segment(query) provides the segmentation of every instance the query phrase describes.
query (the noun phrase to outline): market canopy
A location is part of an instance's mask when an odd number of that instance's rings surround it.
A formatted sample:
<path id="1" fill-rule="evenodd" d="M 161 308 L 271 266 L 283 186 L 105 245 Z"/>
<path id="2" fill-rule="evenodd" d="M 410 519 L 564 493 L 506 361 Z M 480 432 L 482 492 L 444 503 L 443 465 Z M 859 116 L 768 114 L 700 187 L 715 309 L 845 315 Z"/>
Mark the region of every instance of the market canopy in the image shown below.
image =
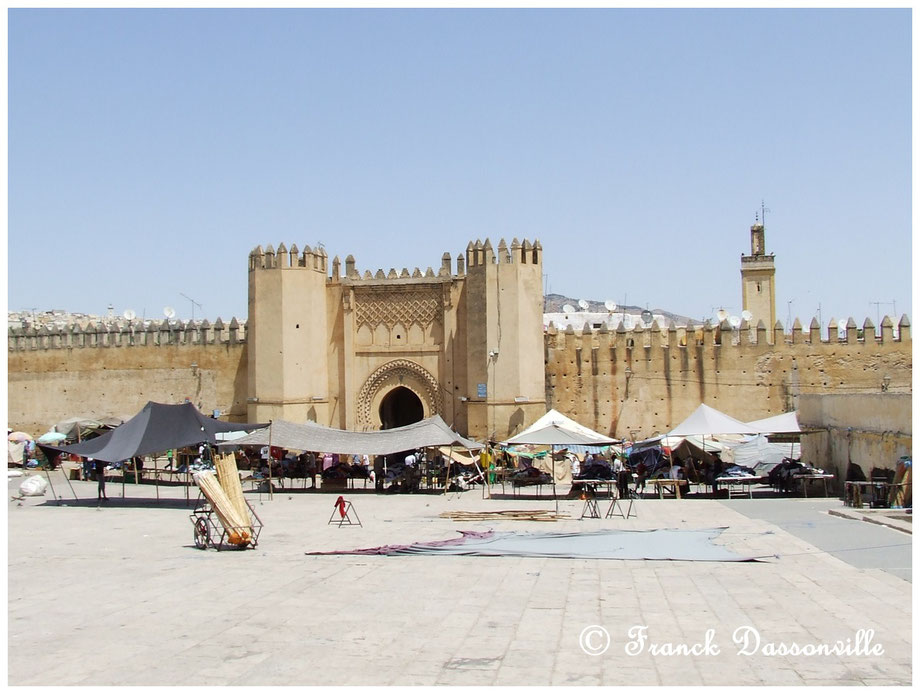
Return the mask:
<path id="1" fill-rule="evenodd" d="M 573 445 L 604 446 L 620 442 L 597 432 L 552 409 L 528 428 L 500 444 L 506 446 L 527 444 L 536 445 L 556 445 L 560 446 Z"/>
<path id="2" fill-rule="evenodd" d="M 78 415 L 63 420 L 54 424 L 51 430 L 65 435 L 70 439 L 82 439 L 90 435 L 102 431 L 113 429 L 127 421 L 128 417 L 106 417 L 100 418 Z"/>
<path id="3" fill-rule="evenodd" d="M 764 419 L 754 421 L 749 423 L 750 426 L 756 426 L 760 431 L 770 434 L 802 433 L 797 417 L 796 412 L 792 411 Z"/>
<path id="4" fill-rule="evenodd" d="M 121 425 L 93 439 L 67 446 L 42 446 L 47 450 L 94 458 L 109 463 L 120 462 L 131 458 L 204 443 L 217 444 L 216 435 L 221 432 L 256 429 L 268 425 L 225 422 L 205 416 L 190 403 L 175 405 L 156 403 L 151 401 L 135 416 Z"/>
<path id="5" fill-rule="evenodd" d="M 481 449 L 482 445 L 459 434 L 451 429 L 439 415 L 402 427 L 368 432 L 358 432 L 327 427 L 314 422 L 296 423 L 283 420 L 275 420 L 267 427 L 246 436 L 221 445 L 243 446 L 248 445 L 269 445 L 294 450 L 363 455 L 384 455 L 427 447 L 458 446 L 468 449 Z"/>
<path id="6" fill-rule="evenodd" d="M 761 429 L 752 423 L 742 422 L 704 404 L 700 404 L 694 412 L 667 434 L 667 436 L 710 435 L 741 434 L 754 434 L 763 433 Z"/>

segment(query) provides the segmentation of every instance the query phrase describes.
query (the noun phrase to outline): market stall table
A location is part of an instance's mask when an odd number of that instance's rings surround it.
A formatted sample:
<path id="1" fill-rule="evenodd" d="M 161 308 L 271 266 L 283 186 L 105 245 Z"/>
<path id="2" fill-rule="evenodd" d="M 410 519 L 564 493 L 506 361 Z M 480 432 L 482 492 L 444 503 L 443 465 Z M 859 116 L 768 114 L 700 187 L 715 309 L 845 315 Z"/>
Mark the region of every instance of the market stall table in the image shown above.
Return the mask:
<path id="1" fill-rule="evenodd" d="M 752 488 L 753 484 L 762 483 L 765 479 L 761 476 L 743 475 L 745 476 L 722 476 L 715 479 L 717 483 L 726 487 L 729 492 L 729 498 L 731 498 L 734 487 L 747 485 L 748 497 L 753 499 Z M 743 497 L 743 488 L 741 491 Z"/>
<path id="2" fill-rule="evenodd" d="M 801 481 L 803 494 L 807 499 L 807 486 L 809 481 L 813 481 L 820 480 L 823 484 L 824 492 L 824 496 L 828 497 L 827 480 L 829 479 L 833 479 L 834 475 L 825 473 L 821 474 L 793 475 L 792 480 Z"/>
<path id="3" fill-rule="evenodd" d="M 667 487 L 671 489 L 677 499 L 681 499 L 681 492 L 680 487 L 685 486 L 689 492 L 689 483 L 687 480 L 666 478 L 654 478 L 646 480 L 646 484 L 651 484 L 655 486 L 657 490 L 660 499 L 664 499 L 664 488 Z"/>

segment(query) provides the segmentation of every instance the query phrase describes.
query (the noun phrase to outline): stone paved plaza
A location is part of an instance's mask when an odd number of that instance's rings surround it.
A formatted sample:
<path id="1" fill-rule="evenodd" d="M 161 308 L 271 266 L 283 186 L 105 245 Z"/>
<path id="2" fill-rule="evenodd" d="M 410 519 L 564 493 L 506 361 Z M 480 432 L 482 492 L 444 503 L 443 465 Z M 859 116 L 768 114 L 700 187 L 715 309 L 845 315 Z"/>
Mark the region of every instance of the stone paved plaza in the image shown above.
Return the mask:
<path id="1" fill-rule="evenodd" d="M 81 502 L 75 502 L 62 475 L 52 480 L 64 506 L 47 497 L 8 502 L 8 684 L 15 685 L 902 685 L 911 684 L 911 583 L 880 569 L 854 567 L 769 522 L 741 514 L 729 503 L 703 499 L 648 499 L 638 502 L 638 518 L 580 519 L 582 501 L 560 501 L 560 509 L 572 518 L 551 523 L 526 521 L 458 522 L 438 517 L 442 511 L 553 509 L 553 500 L 483 499 L 480 490 L 445 496 L 350 493 L 364 527 L 328 526 L 335 495 L 284 491 L 273 497 L 246 492 L 264 525 L 258 548 L 242 551 L 196 550 L 183 488 L 161 488 L 158 503 L 152 486 L 133 486 L 109 485 L 110 502 L 97 509 L 94 483 L 72 482 Z M 705 528 L 727 526 L 718 541 L 739 554 L 769 557 L 761 561 L 728 563 L 524 558 L 336 556 L 306 556 L 306 551 L 346 549 L 456 537 L 458 530 L 575 531 L 600 529 Z M 766 655 L 767 649 L 850 641 L 856 647 L 859 630 L 874 631 L 862 651 L 882 648 L 873 655 Z M 693 654 L 627 653 L 630 629 L 646 625 L 649 642 L 689 646 L 710 643 Z M 762 640 L 756 654 L 740 654 L 731 637 L 740 626 Z M 816 516 L 843 505 L 838 499 L 808 501 Z M 599 656 L 585 652 L 606 645 L 601 631 L 584 631 L 593 625 L 605 628 L 611 645 Z M 885 528 L 893 545 L 909 543 L 911 535 Z M 839 519 L 842 534 L 856 521 Z M 21 479 L 12 479 L 8 491 L 13 497 Z"/>

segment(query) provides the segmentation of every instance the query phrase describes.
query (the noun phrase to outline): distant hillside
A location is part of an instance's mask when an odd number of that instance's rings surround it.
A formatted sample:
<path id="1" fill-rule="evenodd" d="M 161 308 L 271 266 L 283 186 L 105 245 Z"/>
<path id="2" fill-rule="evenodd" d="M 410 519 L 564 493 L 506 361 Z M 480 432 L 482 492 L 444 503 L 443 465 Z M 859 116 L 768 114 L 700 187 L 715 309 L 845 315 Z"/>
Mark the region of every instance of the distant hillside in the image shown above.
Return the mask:
<path id="1" fill-rule="evenodd" d="M 556 313 L 563 312 L 563 305 L 569 304 L 579 311 L 583 310 L 578 306 L 578 300 L 559 294 L 547 294 L 544 298 L 544 313 Z M 679 325 L 690 322 L 701 323 L 702 321 L 670 312 L 660 308 L 650 308 L 651 313 L 664 315 L 670 320 Z M 588 304 L 587 311 L 592 312 L 607 312 L 604 301 L 586 300 Z M 645 307 L 630 305 L 623 306 L 617 305 L 616 311 L 636 315 L 641 314 Z"/>

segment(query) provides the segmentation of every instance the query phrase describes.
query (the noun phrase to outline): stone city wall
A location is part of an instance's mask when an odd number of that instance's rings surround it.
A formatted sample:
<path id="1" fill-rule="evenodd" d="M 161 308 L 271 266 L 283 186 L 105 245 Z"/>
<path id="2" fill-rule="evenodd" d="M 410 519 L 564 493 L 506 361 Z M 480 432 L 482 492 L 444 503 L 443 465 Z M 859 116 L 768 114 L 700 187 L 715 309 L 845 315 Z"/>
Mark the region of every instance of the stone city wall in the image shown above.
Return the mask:
<path id="1" fill-rule="evenodd" d="M 788 334 L 777 324 L 770 345 L 764 327 L 734 330 L 726 323 L 691 331 L 657 327 L 633 331 L 601 329 L 559 332 L 552 325 L 545 335 L 546 404 L 597 430 L 622 438 L 641 438 L 668 431 L 703 402 L 741 420 L 753 420 L 804 407 L 804 396 L 831 395 L 899 394 L 894 410 L 909 422 L 912 363 L 909 321 L 902 317 L 896 340 L 890 319 L 886 318 L 878 330 L 867 320 L 861 332 L 851 319 L 844 338 L 834 329 L 822 336 L 816 322 L 804 332 L 797 321 Z M 227 329 L 219 320 L 214 326 L 162 325 L 140 330 L 71 329 L 55 333 L 44 330 L 9 331 L 8 425 L 37 435 L 56 422 L 74 415 L 133 415 L 149 400 L 176 404 L 187 398 L 206 412 L 217 409 L 237 422 L 246 418 L 247 366 L 245 328 L 234 320 Z M 834 432 L 827 443 L 815 442 L 814 464 L 825 465 L 840 459 L 838 438 L 844 424 L 851 428 L 850 446 L 853 451 L 853 428 L 866 429 L 865 441 L 880 437 L 880 452 L 857 453 L 859 460 L 895 461 L 905 444 L 900 434 L 890 447 L 884 431 L 905 431 L 903 426 L 873 423 L 863 415 L 883 410 L 861 407 L 848 415 L 845 403 L 834 410 L 808 410 L 808 425 Z"/>
<path id="2" fill-rule="evenodd" d="M 653 323 L 649 329 L 635 331 L 598 329 L 556 331 L 552 324 L 546 334 L 546 403 L 592 428 L 615 437 L 640 439 L 667 432 L 682 421 L 702 402 L 745 422 L 797 409 L 799 396 L 833 393 L 911 393 L 912 358 L 909 322 L 903 317 L 895 340 L 891 320 L 886 317 L 879 331 L 867 320 L 860 332 L 852 318 L 844 336 L 839 338 L 836 326 L 822 338 L 817 321 L 805 332 L 797 320 L 789 334 L 777 323 L 771 345 L 762 324 L 733 331 L 728 322 L 691 331 L 670 327 L 663 330 Z"/>
<path id="3" fill-rule="evenodd" d="M 56 422 L 71 417 L 133 416 L 150 400 L 165 403 L 181 403 L 187 398 L 208 415 L 216 409 L 231 419 L 243 421 L 246 413 L 246 349 L 244 328 L 234 319 L 227 327 L 219 320 L 213 324 L 157 324 L 138 329 L 72 326 L 62 330 L 35 329 L 11 330 L 8 337 L 8 425 L 36 435 L 46 432 Z"/>

